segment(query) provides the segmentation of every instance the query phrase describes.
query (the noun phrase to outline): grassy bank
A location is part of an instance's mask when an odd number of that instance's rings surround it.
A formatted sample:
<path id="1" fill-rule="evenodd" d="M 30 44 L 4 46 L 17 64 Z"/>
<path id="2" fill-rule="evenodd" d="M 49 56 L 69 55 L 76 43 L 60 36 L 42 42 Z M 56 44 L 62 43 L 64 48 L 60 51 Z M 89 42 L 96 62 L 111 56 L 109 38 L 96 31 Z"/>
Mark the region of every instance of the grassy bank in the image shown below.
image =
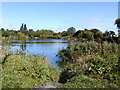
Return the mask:
<path id="1" fill-rule="evenodd" d="M 32 55 L 24 56 L 26 55 L 11 55 L 7 56 L 7 57 L 2 65 L 3 69 L 3 78 L 2 82 L 3 88 L 33 88 L 37 86 L 43 85 L 48 82 L 57 82 L 59 79 L 59 71 L 54 68 L 55 67 L 50 66 L 46 60 L 45 61 L 45 57 Z"/>
<path id="2" fill-rule="evenodd" d="M 65 84 L 59 87 L 64 88 L 96 88 L 100 88 L 107 87 L 105 88 L 114 87 L 120 87 L 120 83 L 119 85 L 120 79 L 119 75 L 120 73 L 119 69 L 120 71 L 119 64 L 120 66 L 119 59 L 119 51 L 118 47 L 119 45 L 115 43 L 109 43 L 105 42 L 101 44 L 94 42 L 90 42 L 82 43 L 78 42 L 80 43 L 75 43 L 68 46 L 67 48 L 60 51 L 59 50 L 58 56 L 63 58 L 63 61 L 59 62 L 61 66 L 61 62 L 63 64 L 64 70 L 61 74 L 59 82 L 63 83 Z"/>
<path id="3" fill-rule="evenodd" d="M 1 62 L 2 68 L 2 75 L 3 79 L 2 82 L 3 88 L 33 88 L 39 86 L 44 85 L 49 82 L 59 82 L 64 84 L 58 87 L 61 88 L 116 88 L 120 87 L 120 76 L 119 78 L 120 70 L 119 56 L 119 51 L 118 44 L 114 43 L 109 43 L 105 42 L 101 44 L 94 42 L 76 42 L 78 43 L 73 43 L 69 45 L 66 49 L 61 49 L 63 50 L 59 51 L 58 56 L 63 58 L 63 61 L 60 61 L 59 64 L 62 67 L 64 67 L 64 69 L 61 73 L 56 69 L 50 65 L 48 63 L 45 57 L 41 56 L 31 55 L 26 55 L 23 53 L 21 53 L 13 55 L 10 53 L 5 49 L 2 50 L 2 55 L 4 56 L 0 56 L 2 58 Z"/>

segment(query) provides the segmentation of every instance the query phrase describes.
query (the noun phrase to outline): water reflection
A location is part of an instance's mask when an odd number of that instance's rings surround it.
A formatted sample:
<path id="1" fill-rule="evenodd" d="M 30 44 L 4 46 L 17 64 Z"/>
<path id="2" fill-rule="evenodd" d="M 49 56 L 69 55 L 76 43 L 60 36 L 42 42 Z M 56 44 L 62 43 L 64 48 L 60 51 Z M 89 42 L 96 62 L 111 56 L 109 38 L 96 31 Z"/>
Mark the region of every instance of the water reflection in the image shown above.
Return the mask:
<path id="1" fill-rule="evenodd" d="M 26 44 L 22 44 L 21 43 L 20 48 L 22 51 L 26 51 Z"/>

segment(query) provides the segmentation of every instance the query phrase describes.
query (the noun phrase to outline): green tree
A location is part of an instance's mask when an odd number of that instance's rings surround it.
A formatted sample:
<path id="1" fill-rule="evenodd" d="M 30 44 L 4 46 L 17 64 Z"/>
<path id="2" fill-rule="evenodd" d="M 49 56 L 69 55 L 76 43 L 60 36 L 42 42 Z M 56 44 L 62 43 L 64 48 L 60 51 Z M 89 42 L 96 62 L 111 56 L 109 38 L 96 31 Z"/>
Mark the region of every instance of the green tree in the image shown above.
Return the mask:
<path id="1" fill-rule="evenodd" d="M 103 36 L 102 32 L 97 32 L 95 38 L 98 40 L 102 40 Z"/>
<path id="2" fill-rule="evenodd" d="M 89 30 L 95 34 L 98 32 L 100 32 L 100 30 L 98 29 L 94 29 L 96 28 Z"/>
<path id="3" fill-rule="evenodd" d="M 3 29 L 2 27 L 0 31 L 5 31 L 4 27 Z"/>
<path id="4" fill-rule="evenodd" d="M 68 35 L 67 31 L 63 31 L 62 33 L 61 31 L 61 36 L 67 36 Z"/>
<path id="5" fill-rule="evenodd" d="M 25 23 L 24 26 L 24 30 L 27 30 L 27 27 Z"/>
<path id="6" fill-rule="evenodd" d="M 9 31 L 2 31 L 2 36 L 5 37 L 9 37 L 10 34 Z"/>
<path id="7" fill-rule="evenodd" d="M 115 33 L 114 31 L 109 31 L 109 34 L 113 36 L 112 37 L 116 34 Z"/>
<path id="8" fill-rule="evenodd" d="M 21 28 L 20 26 L 20 31 L 27 31 L 27 27 L 25 23 L 24 25 L 23 22 Z"/>
<path id="9" fill-rule="evenodd" d="M 120 18 L 119 18 L 115 20 L 115 25 L 117 25 L 118 31 L 119 36 L 120 34 Z"/>
<path id="10" fill-rule="evenodd" d="M 22 27 L 21 25 L 20 30 L 24 30 L 23 24 L 22 22 Z"/>
<path id="11" fill-rule="evenodd" d="M 103 40 L 106 41 L 109 36 L 110 36 L 109 31 L 106 30 L 103 34 Z"/>
<path id="12" fill-rule="evenodd" d="M 98 33 L 101 31 L 98 29 L 91 29 L 90 31 L 94 33 L 94 37 L 95 39 L 98 38 Z"/>
<path id="13" fill-rule="evenodd" d="M 80 32 L 76 32 L 76 36 L 74 33 L 74 37 L 77 37 L 77 39 L 82 40 L 82 39 L 84 35 L 84 31 L 78 31 Z"/>
<path id="14" fill-rule="evenodd" d="M 77 30 L 73 27 L 71 27 L 67 29 L 68 36 L 69 35 L 73 35 L 76 31 Z"/>
<path id="15" fill-rule="evenodd" d="M 52 37 L 54 32 L 51 30 L 47 30 L 41 29 L 43 30 L 37 30 L 36 32 L 37 36 L 38 34 L 40 38 L 48 38 Z"/>
<path id="16" fill-rule="evenodd" d="M 24 39 L 26 37 L 24 33 L 20 32 L 17 33 L 18 39 Z"/>
<path id="17" fill-rule="evenodd" d="M 110 35 L 108 31 L 106 30 L 104 34 L 107 36 L 109 36 Z"/>
<path id="18" fill-rule="evenodd" d="M 89 31 L 84 31 L 83 36 L 81 37 L 85 38 L 90 41 L 90 40 L 94 40 L 94 33 L 93 33 Z"/>
<path id="19" fill-rule="evenodd" d="M 29 29 L 29 32 L 33 32 L 33 29 Z"/>

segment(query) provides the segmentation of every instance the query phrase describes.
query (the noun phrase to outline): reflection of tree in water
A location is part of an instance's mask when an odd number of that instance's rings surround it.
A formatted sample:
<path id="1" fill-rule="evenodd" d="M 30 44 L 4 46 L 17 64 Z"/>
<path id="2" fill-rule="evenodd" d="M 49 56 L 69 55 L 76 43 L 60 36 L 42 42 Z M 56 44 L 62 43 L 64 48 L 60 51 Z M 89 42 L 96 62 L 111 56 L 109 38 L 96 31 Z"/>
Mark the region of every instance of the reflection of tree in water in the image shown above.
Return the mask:
<path id="1" fill-rule="evenodd" d="M 20 47 L 22 51 L 26 51 L 26 44 L 21 44 Z"/>

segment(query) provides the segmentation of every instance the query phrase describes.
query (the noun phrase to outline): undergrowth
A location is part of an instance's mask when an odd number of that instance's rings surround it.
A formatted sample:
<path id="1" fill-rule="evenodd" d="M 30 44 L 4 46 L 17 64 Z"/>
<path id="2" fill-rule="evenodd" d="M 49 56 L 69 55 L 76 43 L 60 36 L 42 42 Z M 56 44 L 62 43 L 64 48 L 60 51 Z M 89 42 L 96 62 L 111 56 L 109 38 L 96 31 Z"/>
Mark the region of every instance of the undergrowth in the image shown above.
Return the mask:
<path id="1" fill-rule="evenodd" d="M 3 80 L 2 82 L 3 88 L 33 88 L 37 86 L 43 85 L 47 82 L 57 82 L 59 79 L 59 71 L 53 67 L 49 65 L 47 61 L 46 61 L 44 57 L 40 56 L 28 55 L 29 56 L 23 55 L 11 55 L 7 57 L 4 64 L 2 65 L 3 69 Z"/>

